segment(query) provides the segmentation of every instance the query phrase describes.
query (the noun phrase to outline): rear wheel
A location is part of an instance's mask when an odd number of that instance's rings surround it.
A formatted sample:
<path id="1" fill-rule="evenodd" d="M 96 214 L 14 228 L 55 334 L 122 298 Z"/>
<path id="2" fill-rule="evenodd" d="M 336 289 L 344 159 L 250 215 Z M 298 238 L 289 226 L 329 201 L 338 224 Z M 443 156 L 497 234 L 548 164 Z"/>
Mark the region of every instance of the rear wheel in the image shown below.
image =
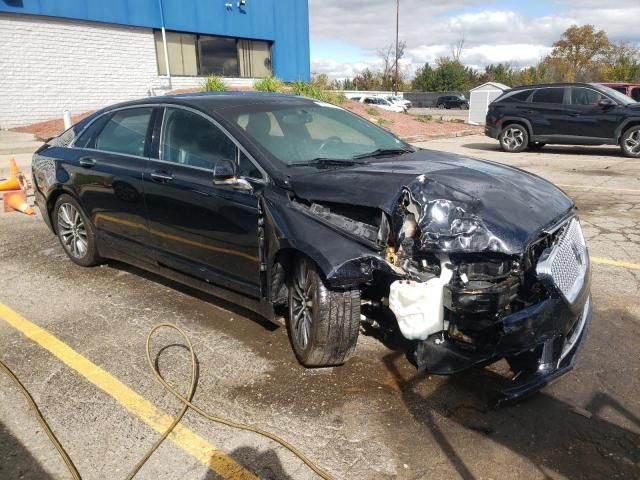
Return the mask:
<path id="1" fill-rule="evenodd" d="M 437 108 L 440 109 L 445 109 L 446 105 L 445 107 L 445 104 L 441 103 L 437 105 Z"/>
<path id="2" fill-rule="evenodd" d="M 512 153 L 517 153 L 526 149 L 528 145 L 528 141 L 529 137 L 526 129 L 524 126 L 517 124 L 512 124 L 505 126 L 499 137 L 501 147 L 504 151 Z"/>
<path id="3" fill-rule="evenodd" d="M 79 265 L 88 267 L 97 265 L 103 261 L 98 253 L 94 228 L 77 201 L 71 196 L 64 194 L 59 197 L 54 206 L 52 219 L 55 224 L 57 235 L 62 246 L 66 253 L 72 261 Z"/>
<path id="4" fill-rule="evenodd" d="M 626 130 L 623 135 L 620 144 L 620 146 L 625 156 L 636 158 L 640 158 L 640 125 L 635 125 Z"/>
<path id="5" fill-rule="evenodd" d="M 330 290 L 324 283 L 315 265 L 308 258 L 300 257 L 293 264 L 293 268 L 289 280 L 289 314 L 287 320 L 288 333 L 293 350 L 300 363 L 308 367 L 325 367 L 343 364 L 354 351 L 359 333 L 360 317 L 360 293 L 358 289 Z"/>

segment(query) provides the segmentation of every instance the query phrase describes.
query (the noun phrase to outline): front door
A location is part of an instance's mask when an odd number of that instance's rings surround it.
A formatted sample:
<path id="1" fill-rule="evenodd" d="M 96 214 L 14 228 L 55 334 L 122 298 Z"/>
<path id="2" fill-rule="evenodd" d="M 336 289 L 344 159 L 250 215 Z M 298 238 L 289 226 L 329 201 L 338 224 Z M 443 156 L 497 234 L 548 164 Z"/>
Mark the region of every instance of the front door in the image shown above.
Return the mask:
<path id="1" fill-rule="evenodd" d="M 615 132 L 621 117 L 621 107 L 617 106 L 600 106 L 599 103 L 605 96 L 596 90 L 585 87 L 571 87 L 569 113 L 570 117 L 568 121 L 571 134 L 577 137 L 585 137 L 589 139 L 600 139 L 612 141 L 615 137 Z"/>
<path id="2" fill-rule="evenodd" d="M 157 261 L 164 266 L 232 290 L 258 297 L 260 293 L 260 276 L 258 232 L 258 194 L 263 185 L 262 181 L 252 179 L 249 171 L 248 179 L 255 189 L 241 191 L 225 185 L 213 185 L 213 167 L 218 160 L 239 160 L 239 149 L 229 137 L 208 118 L 192 110 L 168 107 L 164 111 L 158 157 L 149 161 L 151 168 L 149 174 L 145 176 L 145 196 L 151 235 L 157 251 Z"/>
<path id="3" fill-rule="evenodd" d="M 67 149 L 70 155 L 75 157 L 69 172 L 73 179 L 73 183 L 83 208 L 95 226 L 100 243 L 142 259 L 152 259 L 149 250 L 150 238 L 147 225 L 143 191 L 143 175 L 148 165 L 147 155 L 154 111 L 154 107 L 135 107 L 115 111 L 97 119 L 77 140 L 73 148 Z"/>

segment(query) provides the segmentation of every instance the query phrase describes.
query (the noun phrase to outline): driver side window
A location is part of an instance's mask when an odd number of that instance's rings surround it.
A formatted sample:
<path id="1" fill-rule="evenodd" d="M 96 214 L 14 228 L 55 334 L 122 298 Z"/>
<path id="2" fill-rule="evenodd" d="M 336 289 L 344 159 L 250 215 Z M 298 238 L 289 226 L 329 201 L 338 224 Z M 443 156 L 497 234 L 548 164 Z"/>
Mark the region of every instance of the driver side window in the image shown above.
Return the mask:
<path id="1" fill-rule="evenodd" d="M 221 130 L 207 119 L 193 112 L 176 108 L 167 108 L 164 116 L 160 152 L 160 159 L 166 161 L 184 165 L 213 170 L 215 163 L 219 160 L 231 160 L 235 159 L 236 146 L 230 138 Z"/>

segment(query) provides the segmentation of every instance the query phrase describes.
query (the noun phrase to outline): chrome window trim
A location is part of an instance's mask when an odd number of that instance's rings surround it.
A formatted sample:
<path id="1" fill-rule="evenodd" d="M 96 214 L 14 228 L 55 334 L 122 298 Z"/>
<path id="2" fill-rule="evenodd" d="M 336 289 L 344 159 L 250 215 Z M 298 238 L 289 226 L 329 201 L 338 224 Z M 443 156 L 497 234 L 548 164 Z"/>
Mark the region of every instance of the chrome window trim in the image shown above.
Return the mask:
<path id="1" fill-rule="evenodd" d="M 164 125 L 166 108 L 177 108 L 192 112 L 206 119 L 223 132 L 235 145 L 237 149 L 242 151 L 245 155 L 254 165 L 262 175 L 262 178 L 257 178 L 249 177 L 249 179 L 263 183 L 267 183 L 269 179 L 269 175 L 264 169 L 246 149 L 228 130 L 212 117 L 205 113 L 193 108 L 187 106 L 163 102 L 159 103 L 149 103 L 130 105 L 119 107 L 106 111 L 92 119 L 73 140 L 67 148 L 72 148 L 110 154 L 116 154 L 158 162 L 206 171 L 213 173 L 213 170 L 204 168 L 187 165 L 182 165 L 150 157 L 143 157 L 96 149 L 75 147 L 75 142 L 91 125 L 104 116 L 123 110 L 139 108 L 162 108 L 162 120 L 160 132 L 159 147 L 158 152 L 161 156 L 162 137 L 164 130 Z M 238 154 L 236 159 L 239 160 Z"/>

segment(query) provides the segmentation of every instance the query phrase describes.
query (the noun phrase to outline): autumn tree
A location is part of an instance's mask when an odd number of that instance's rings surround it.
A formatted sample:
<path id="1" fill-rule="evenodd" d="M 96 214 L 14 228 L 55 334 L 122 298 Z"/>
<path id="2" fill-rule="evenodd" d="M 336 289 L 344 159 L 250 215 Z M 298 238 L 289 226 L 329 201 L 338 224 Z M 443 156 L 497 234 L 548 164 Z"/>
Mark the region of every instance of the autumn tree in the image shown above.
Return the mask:
<path id="1" fill-rule="evenodd" d="M 581 26 L 573 25 L 566 30 L 558 41 L 553 44 L 553 49 L 549 58 L 550 65 L 557 70 L 560 80 L 571 81 L 586 81 L 591 80 L 598 65 L 604 61 L 610 54 L 613 47 L 609 39 L 603 30 L 596 31 L 593 25 L 585 25 Z"/>

